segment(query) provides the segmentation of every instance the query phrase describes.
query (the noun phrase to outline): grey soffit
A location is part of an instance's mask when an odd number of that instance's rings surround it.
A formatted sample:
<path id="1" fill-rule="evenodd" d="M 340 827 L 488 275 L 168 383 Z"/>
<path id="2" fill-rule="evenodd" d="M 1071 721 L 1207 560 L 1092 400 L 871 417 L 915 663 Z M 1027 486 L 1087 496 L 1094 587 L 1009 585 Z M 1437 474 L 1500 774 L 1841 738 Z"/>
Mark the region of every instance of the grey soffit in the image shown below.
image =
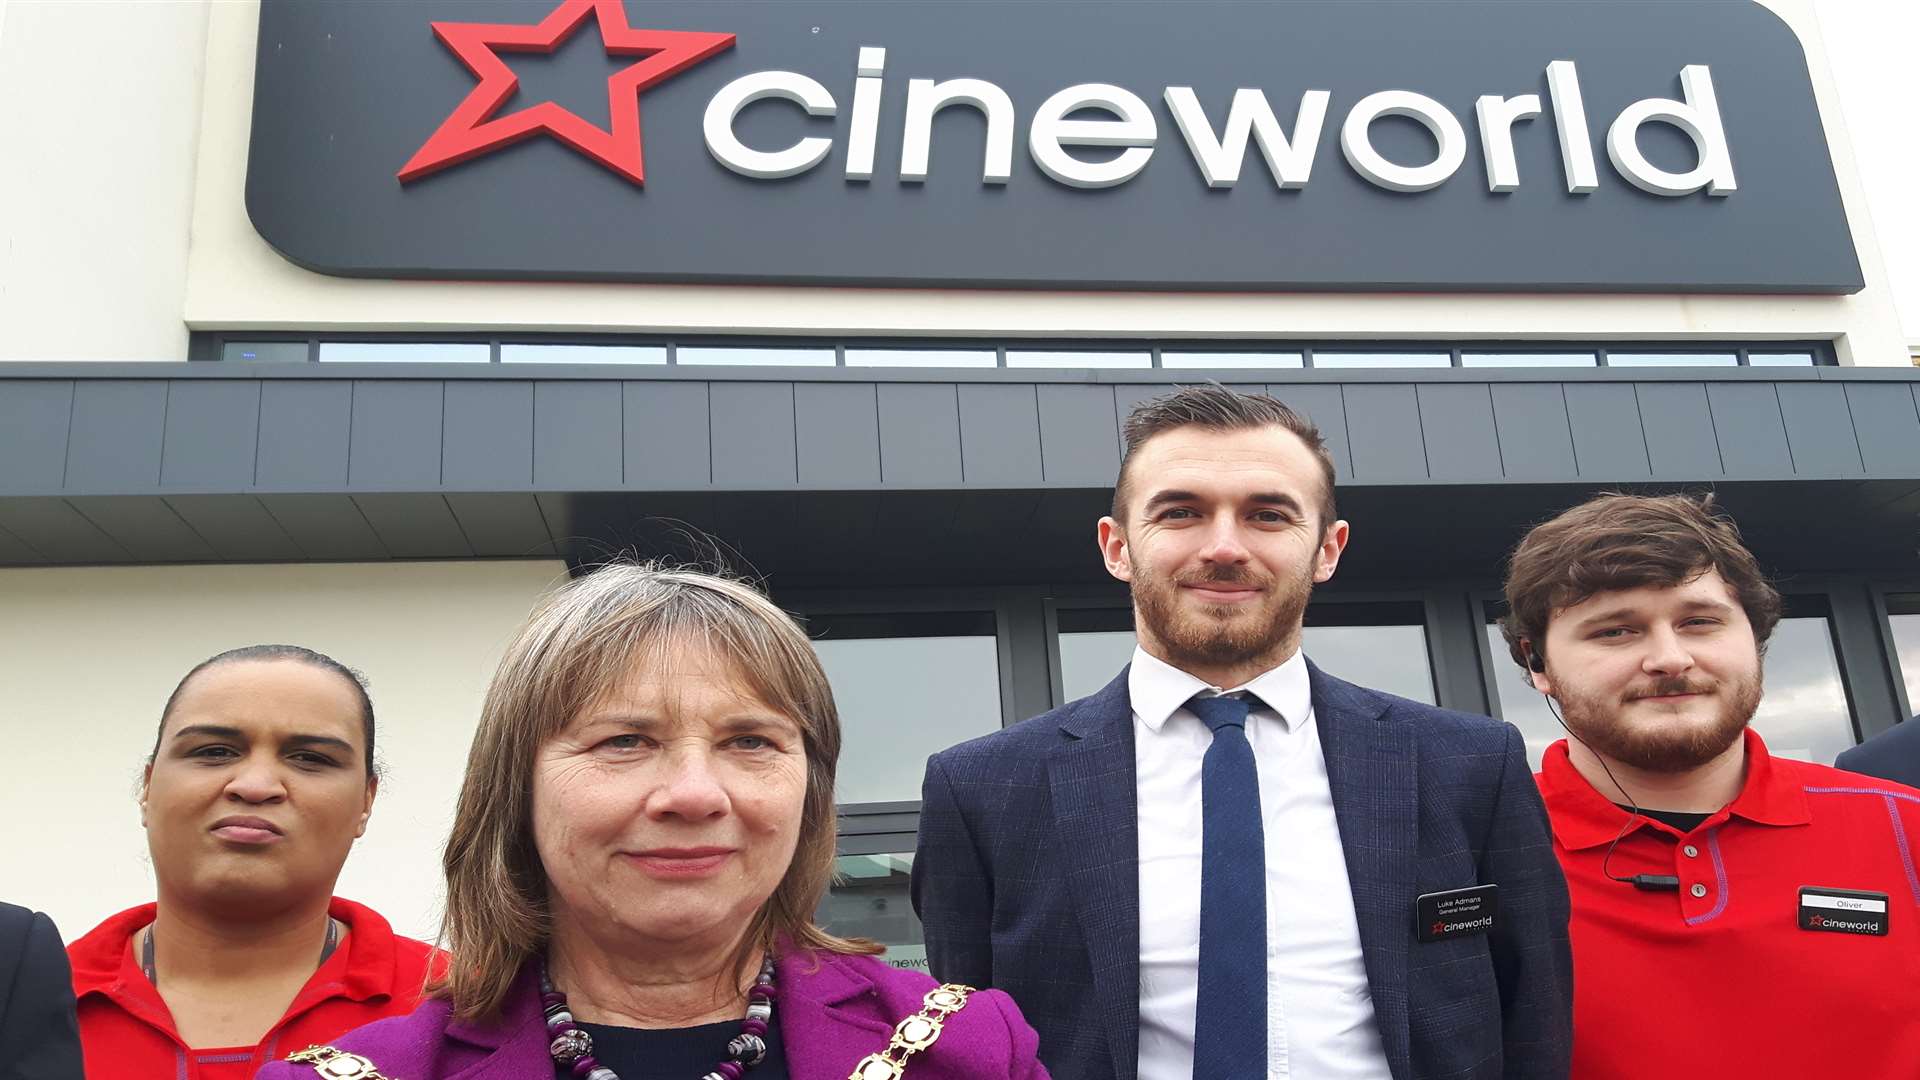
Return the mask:
<path id="1" fill-rule="evenodd" d="M 479 45 L 464 64 L 432 32 L 436 23 L 534 26 L 556 12 L 555 0 L 423 0 L 389 4 L 267 0 L 260 15 L 245 207 L 261 237 L 292 262 L 322 273 L 383 278 L 604 280 L 1054 288 L 1637 292 L 1854 292 L 1863 283 L 1800 41 L 1760 3 L 1455 0 L 1240 2 L 1217 0 L 872 3 L 868 0 L 668 0 L 602 5 L 640 27 L 730 36 L 726 44 L 641 93 L 630 149 L 579 150 L 541 132 L 489 149 L 477 145 L 537 104 L 606 132 L 609 61 L 593 28 L 580 27 L 547 58 L 502 48 L 514 82 L 481 84 L 467 64 L 495 56 Z M 1047 104 L 1072 111 L 1091 85 L 1138 116 L 1118 133 L 1111 104 L 1088 107 L 1139 170 L 1106 184 L 1083 173 L 1113 155 L 1074 144 L 1045 157 Z M 1220 152 L 1239 95 L 1259 93 L 1299 162 L 1273 167 L 1257 148 Z M 819 149 L 795 167 L 751 167 L 702 134 L 712 104 L 743 147 Z M 1433 162 L 1440 144 L 1421 124 L 1451 131 L 1439 181 L 1383 181 L 1381 171 Z M 974 96 L 915 121 L 910 99 L 962 77 Z M 468 140 L 463 103 L 498 90 L 515 96 Z M 1611 128 L 1621 117 L 1663 117 L 1631 126 L 1627 157 L 1612 152 Z M 857 124 L 875 149 L 865 177 L 851 157 Z M 1482 95 L 1493 97 L 1517 123 L 1475 119 Z M 921 131 L 930 152 L 924 172 L 906 164 Z M 1511 182 L 1492 176 L 1486 159 L 1507 157 L 1517 172 Z M 867 48 L 885 71 L 855 79 Z M 856 91 L 876 91 L 872 113 L 855 103 Z M 1674 121 L 1704 133 L 1705 153 Z"/>
<path id="2" fill-rule="evenodd" d="M 142 379 L 65 367 L 68 379 L 44 377 L 55 365 L 35 365 L 25 378 L 0 377 L 0 498 L 148 497 L 170 500 L 166 516 L 154 505 L 100 533 L 110 547 L 142 519 L 162 524 L 178 551 L 195 546 L 188 534 L 211 497 L 485 495 L 621 492 L 1105 489 L 1119 467 L 1121 424 L 1132 405 L 1171 382 L 1070 379 L 917 381 L 642 378 L 522 379 L 331 378 L 241 373 L 218 379 L 172 376 L 197 365 L 144 365 Z M 1764 368 L 1690 378 L 1622 378 L 1618 371 L 1517 379 L 1470 370 L 1232 385 L 1267 390 L 1305 411 L 1325 432 L 1343 487 L 1509 483 L 1593 483 L 1920 479 L 1920 375 L 1823 368 L 1774 377 Z M 490 551 L 528 544 L 533 502 L 467 505 L 487 515 L 483 540 L 461 530 L 462 514 L 447 505 L 398 536 L 385 499 L 358 501 L 371 532 L 356 525 L 317 542 L 327 550 L 372 550 L 377 539 L 411 551 L 456 537 Z M 263 503 L 246 527 L 260 551 L 297 549 L 279 514 L 305 521 L 319 504 Z"/>

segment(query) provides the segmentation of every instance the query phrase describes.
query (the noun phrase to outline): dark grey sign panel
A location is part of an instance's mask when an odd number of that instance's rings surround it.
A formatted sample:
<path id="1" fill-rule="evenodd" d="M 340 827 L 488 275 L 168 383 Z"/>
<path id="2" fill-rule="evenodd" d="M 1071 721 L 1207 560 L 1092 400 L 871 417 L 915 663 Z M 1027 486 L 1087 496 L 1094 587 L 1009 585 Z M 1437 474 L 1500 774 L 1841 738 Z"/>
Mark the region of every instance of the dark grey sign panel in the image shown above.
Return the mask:
<path id="1" fill-rule="evenodd" d="M 394 4 L 266 0 L 262 10 L 246 205 L 258 231 L 289 260 L 322 273 L 367 277 L 1163 289 L 1852 293 L 1863 285 L 1799 40 L 1759 4 L 1698 0 L 1172 2 L 868 0 L 424 0 Z M 1255 121 L 1243 155 L 1232 153 L 1230 108 Z"/>

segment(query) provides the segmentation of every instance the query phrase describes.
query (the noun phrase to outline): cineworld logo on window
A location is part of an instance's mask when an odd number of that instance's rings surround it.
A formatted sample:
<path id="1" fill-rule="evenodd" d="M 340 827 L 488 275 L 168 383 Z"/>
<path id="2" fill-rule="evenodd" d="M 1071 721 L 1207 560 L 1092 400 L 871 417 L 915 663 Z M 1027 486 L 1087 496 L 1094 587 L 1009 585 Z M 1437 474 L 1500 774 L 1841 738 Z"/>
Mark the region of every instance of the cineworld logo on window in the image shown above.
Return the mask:
<path id="1" fill-rule="evenodd" d="M 1597 0 L 1518 4 L 1501 0 L 1134 2 L 1031 0 L 1027 3 L 701 0 L 432 0 L 396 5 L 264 0 L 246 198 L 258 231 L 286 257 L 316 271 L 353 276 L 1144 289 L 1851 292 L 1862 282 L 1798 39 L 1763 6 L 1707 0 L 1628 6 Z"/>

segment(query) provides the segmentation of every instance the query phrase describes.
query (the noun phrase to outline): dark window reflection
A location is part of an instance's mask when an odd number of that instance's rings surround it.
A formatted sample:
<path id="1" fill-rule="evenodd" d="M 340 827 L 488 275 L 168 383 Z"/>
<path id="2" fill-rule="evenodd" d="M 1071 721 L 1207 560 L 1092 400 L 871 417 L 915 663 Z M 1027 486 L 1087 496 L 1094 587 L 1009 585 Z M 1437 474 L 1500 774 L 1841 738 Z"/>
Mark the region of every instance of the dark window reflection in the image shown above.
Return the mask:
<path id="1" fill-rule="evenodd" d="M 1893 636 L 1909 707 L 1920 711 L 1920 593 L 1890 594 L 1886 599 Z"/>
<path id="2" fill-rule="evenodd" d="M 1424 607 L 1418 602 L 1320 602 L 1308 606 L 1301 650 L 1322 670 L 1357 684 L 1431 704 L 1435 695 L 1424 626 Z M 1120 608 L 1061 609 L 1057 615 L 1064 701 L 1086 696 L 1102 688 L 1130 661 L 1135 645 L 1131 610 Z"/>
<path id="3" fill-rule="evenodd" d="M 870 855 L 843 855 L 836 860 L 836 881 L 815 917 L 820 925 L 836 935 L 870 938 L 888 946 L 884 959 L 895 966 L 925 971 L 928 967 L 922 927 L 911 905 L 908 888 L 913 855 L 909 854 L 874 854 Z"/>
<path id="4" fill-rule="evenodd" d="M 990 611 L 868 614 L 811 614 L 805 621 L 833 689 L 842 727 L 843 745 L 837 772 L 837 801 L 843 804 L 918 800 L 926 759 L 936 751 L 1002 727 L 1000 682 L 994 617 Z"/>

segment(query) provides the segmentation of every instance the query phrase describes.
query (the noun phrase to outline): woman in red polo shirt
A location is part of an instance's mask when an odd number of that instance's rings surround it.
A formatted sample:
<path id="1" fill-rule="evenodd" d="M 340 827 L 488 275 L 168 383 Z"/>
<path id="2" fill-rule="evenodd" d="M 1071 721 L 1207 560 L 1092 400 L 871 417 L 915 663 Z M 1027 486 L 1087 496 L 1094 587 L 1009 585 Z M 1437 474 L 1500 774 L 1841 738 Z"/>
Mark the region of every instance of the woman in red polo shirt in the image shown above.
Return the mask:
<path id="1" fill-rule="evenodd" d="M 69 947 L 87 1073 L 97 1079 L 246 1080 L 265 1062 L 381 1018 L 414 1009 L 434 951 L 428 944 L 396 936 L 381 915 L 331 893 L 354 840 L 365 831 L 377 790 L 372 706 L 360 677 L 329 657 L 296 646 L 253 646 L 216 655 L 189 672 L 166 703 L 139 800 L 157 884 L 157 901 L 114 915 Z"/>

